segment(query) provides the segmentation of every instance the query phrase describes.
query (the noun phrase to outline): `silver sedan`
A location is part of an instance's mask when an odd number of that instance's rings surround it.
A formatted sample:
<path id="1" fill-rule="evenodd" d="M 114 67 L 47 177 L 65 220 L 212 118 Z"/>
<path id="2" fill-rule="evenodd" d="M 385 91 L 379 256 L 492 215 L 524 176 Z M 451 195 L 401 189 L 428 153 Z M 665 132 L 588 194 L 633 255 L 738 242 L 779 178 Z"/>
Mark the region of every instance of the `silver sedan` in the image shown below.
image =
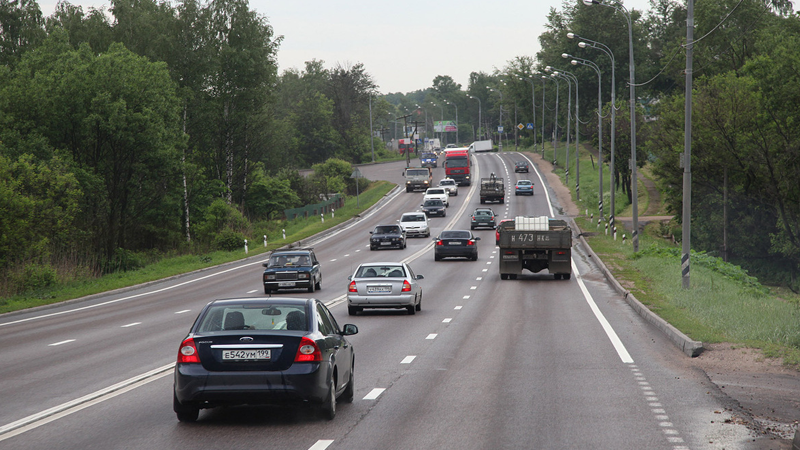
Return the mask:
<path id="1" fill-rule="evenodd" d="M 347 295 L 349 315 L 354 315 L 366 308 L 384 308 L 407 309 L 409 314 L 412 315 L 421 310 L 423 291 L 417 280 L 423 279 L 423 275 L 415 275 L 409 265 L 399 262 L 375 262 L 361 264 L 356 270 L 352 276 L 348 277 L 349 282 Z"/>

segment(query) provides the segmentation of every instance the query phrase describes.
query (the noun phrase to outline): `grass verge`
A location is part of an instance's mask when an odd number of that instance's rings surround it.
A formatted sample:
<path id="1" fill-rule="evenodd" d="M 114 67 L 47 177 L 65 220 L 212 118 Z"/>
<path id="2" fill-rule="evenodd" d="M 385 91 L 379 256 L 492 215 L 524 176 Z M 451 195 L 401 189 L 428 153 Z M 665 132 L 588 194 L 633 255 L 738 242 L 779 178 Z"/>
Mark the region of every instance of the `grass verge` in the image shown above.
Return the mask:
<path id="1" fill-rule="evenodd" d="M 619 282 L 654 312 L 693 339 L 708 343 L 726 342 L 758 349 L 767 357 L 781 358 L 786 365 L 800 369 L 800 297 L 789 291 L 763 287 L 739 267 L 701 253 L 691 253 L 690 289 L 682 289 L 680 246 L 663 237 L 662 224 L 649 224 L 640 236 L 639 252 L 634 253 L 630 241 L 623 243 L 620 232 L 616 241 L 612 233 L 606 234 L 603 226 L 598 227 L 599 172 L 596 161 L 584 150 L 580 156 L 580 201 L 576 199 L 574 173 L 570 174 L 570 184 L 566 180 L 565 153 L 561 147 L 554 171 L 569 188 L 581 214 L 575 219 L 589 245 L 600 257 Z M 615 204 L 618 215 L 630 214 L 630 204 L 621 191 L 617 191 Z M 643 184 L 639 183 L 639 212 L 646 210 L 649 200 Z M 604 166 L 604 204 L 609 205 L 608 183 L 608 168 Z M 545 160 L 553 161 L 552 147 L 545 146 Z M 571 164 L 573 173 L 575 162 L 573 153 Z M 642 170 L 645 176 L 650 172 Z"/>
<path id="2" fill-rule="evenodd" d="M 18 295 L 0 300 L 0 314 L 55 303 L 121 288 L 133 286 L 230 262 L 268 252 L 292 242 L 302 240 L 347 221 L 376 203 L 393 188 L 394 184 L 384 181 L 378 181 L 365 191 L 359 194 L 358 199 L 351 197 L 347 198 L 344 207 L 336 210 L 334 217 L 327 216 L 324 223 L 317 217 L 287 222 L 283 225 L 286 231 L 286 239 L 270 239 L 266 248 L 262 244 L 252 245 L 247 254 L 244 249 L 230 252 L 217 251 L 200 255 L 195 254 L 166 258 L 137 270 L 116 273 L 96 278 L 55 285 L 46 290 Z"/>

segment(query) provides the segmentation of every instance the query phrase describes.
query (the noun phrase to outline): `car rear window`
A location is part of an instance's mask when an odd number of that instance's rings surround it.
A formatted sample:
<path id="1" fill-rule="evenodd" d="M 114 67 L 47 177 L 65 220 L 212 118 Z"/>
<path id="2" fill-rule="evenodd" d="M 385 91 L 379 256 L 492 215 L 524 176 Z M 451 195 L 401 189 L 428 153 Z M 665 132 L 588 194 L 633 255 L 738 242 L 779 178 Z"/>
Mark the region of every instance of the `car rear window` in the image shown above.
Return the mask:
<path id="1" fill-rule="evenodd" d="M 397 226 L 378 226 L 380 227 L 376 227 L 375 232 L 377 234 L 385 234 L 400 233 L 400 228 Z"/>
<path id="2" fill-rule="evenodd" d="M 490 211 L 486 210 L 476 210 L 474 214 L 477 215 L 492 215 L 494 214 Z"/>
<path id="3" fill-rule="evenodd" d="M 268 304 L 268 303 L 254 305 L 250 304 L 235 305 L 229 304 L 216 306 L 212 305 L 207 311 L 198 327 L 200 333 L 239 330 L 291 330 L 308 331 L 305 305 Z"/>
<path id="4" fill-rule="evenodd" d="M 442 200 L 438 199 L 434 199 L 436 200 L 428 200 L 424 202 L 424 206 L 443 206 L 443 204 Z"/>
<path id="5" fill-rule="evenodd" d="M 360 267 L 356 274 L 356 278 L 368 278 L 391 277 L 405 277 L 405 271 L 402 265 L 371 265 L 369 266 L 364 266 Z"/>
<path id="6" fill-rule="evenodd" d="M 441 238 L 446 239 L 470 239 L 472 234 L 468 231 L 454 230 L 448 231 L 443 231 L 440 236 Z"/>
<path id="7" fill-rule="evenodd" d="M 423 215 L 418 214 L 415 214 L 411 215 L 406 215 L 402 216 L 401 221 L 404 222 L 424 222 L 425 220 L 425 216 Z"/>
<path id="8" fill-rule="evenodd" d="M 428 189 L 427 194 L 445 194 L 445 193 L 444 189 Z"/>
<path id="9" fill-rule="evenodd" d="M 522 180 L 517 182 L 518 185 L 530 185 L 531 183 L 531 182 L 526 180 Z"/>

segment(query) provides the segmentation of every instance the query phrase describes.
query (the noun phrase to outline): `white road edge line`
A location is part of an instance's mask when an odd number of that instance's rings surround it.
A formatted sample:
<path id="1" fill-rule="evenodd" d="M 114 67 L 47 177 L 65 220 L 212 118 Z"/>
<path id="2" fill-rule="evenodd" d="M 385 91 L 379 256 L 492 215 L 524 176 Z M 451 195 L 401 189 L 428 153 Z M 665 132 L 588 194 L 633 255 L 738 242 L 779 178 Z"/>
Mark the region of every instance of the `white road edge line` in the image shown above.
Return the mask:
<path id="1" fill-rule="evenodd" d="M 63 417 L 126 392 L 170 374 L 170 370 L 174 368 L 174 362 L 137 376 L 79 398 L 48 409 L 0 427 L 0 441 L 7 439 Z"/>
<path id="2" fill-rule="evenodd" d="M 318 440 L 315 444 L 310 447 L 309 450 L 323 450 L 327 449 L 328 446 L 334 442 L 334 440 Z"/>
<path id="3" fill-rule="evenodd" d="M 365 400 L 374 400 L 378 398 L 385 390 L 385 388 L 374 388 L 362 399 Z"/>
<path id="4" fill-rule="evenodd" d="M 634 362 L 634 361 L 610 324 L 599 309 L 585 285 L 574 261 L 571 261 L 572 271 L 575 273 L 577 282 L 588 304 L 607 335 L 623 363 L 629 364 Z"/>

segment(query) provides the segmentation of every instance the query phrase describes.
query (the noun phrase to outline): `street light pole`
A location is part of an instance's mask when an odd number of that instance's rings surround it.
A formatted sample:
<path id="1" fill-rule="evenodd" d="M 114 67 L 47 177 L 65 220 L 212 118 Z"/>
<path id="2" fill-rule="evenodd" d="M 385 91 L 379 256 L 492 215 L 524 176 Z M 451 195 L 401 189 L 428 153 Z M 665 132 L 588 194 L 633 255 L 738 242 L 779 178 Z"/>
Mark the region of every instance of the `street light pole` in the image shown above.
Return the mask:
<path id="1" fill-rule="evenodd" d="M 615 79 L 615 58 L 610 48 L 604 44 L 572 33 L 567 33 L 567 37 L 571 39 L 577 38 L 583 40 L 577 45 L 582 48 L 592 48 L 600 50 L 606 54 L 610 58 L 612 65 L 611 102 L 611 124 L 610 167 L 610 202 L 609 225 L 612 230 L 615 228 L 615 197 L 616 185 L 615 162 L 615 146 L 616 112 L 615 91 L 616 84 Z M 582 41 L 587 41 L 591 44 L 588 44 Z"/>
<path id="2" fill-rule="evenodd" d="M 370 139 L 372 155 L 372 160 L 373 164 L 375 162 L 374 141 L 373 120 L 372 113 L 371 99 L 372 97 L 370 94 L 369 99 L 369 104 L 370 126 Z"/>
<path id="3" fill-rule="evenodd" d="M 459 145 L 460 140 L 459 142 L 458 125 L 458 109 L 457 104 L 453 103 L 448 102 L 450 101 L 445 101 L 446 103 L 455 107 L 456 115 L 456 145 Z"/>
<path id="4" fill-rule="evenodd" d="M 603 168 L 602 145 L 602 104 L 601 81 L 601 72 L 598 66 L 592 61 L 570 55 L 565 53 L 561 57 L 568 58 L 573 58 L 571 62 L 572 65 L 582 64 L 593 68 L 598 76 L 598 106 L 597 110 L 598 120 L 598 145 L 599 187 L 599 198 L 598 202 L 599 212 L 599 217 L 602 221 L 604 217 L 603 198 Z"/>
<path id="5" fill-rule="evenodd" d="M 561 70 L 560 73 L 568 75 L 572 80 L 576 87 L 575 120 L 576 123 L 575 128 L 575 143 L 576 149 L 575 153 L 576 167 L 576 198 L 580 201 L 579 180 L 579 170 L 580 166 L 579 155 L 579 127 L 580 123 L 579 116 L 579 89 L 577 77 L 572 73 L 567 71 Z"/>
<path id="6" fill-rule="evenodd" d="M 487 86 L 488 90 L 498 92 L 500 95 L 500 110 L 499 119 L 498 138 L 499 143 L 498 146 L 498 151 L 502 153 L 502 132 L 500 131 L 500 127 L 502 127 L 502 108 L 503 98 L 502 91 L 498 89 L 494 89 Z"/>
<path id="7" fill-rule="evenodd" d="M 470 98 L 477 99 L 479 102 L 479 113 L 478 132 L 478 140 L 482 140 L 480 138 L 481 122 L 482 118 L 481 116 L 482 104 L 481 99 L 477 97 L 472 95 L 469 95 Z"/>
<path id="8" fill-rule="evenodd" d="M 543 87 L 542 92 L 543 92 L 542 107 L 542 142 L 541 147 L 542 153 L 542 157 L 544 160 L 544 153 L 545 131 L 545 95 L 546 93 L 545 82 L 548 78 L 548 77 L 541 75 Z"/>
<path id="9" fill-rule="evenodd" d="M 519 77 L 520 80 L 524 80 L 528 81 L 531 85 L 532 89 L 532 102 L 533 124 L 533 134 L 534 152 L 537 146 L 536 137 L 536 125 L 535 96 L 534 81 L 526 77 Z"/>
<path id="10" fill-rule="evenodd" d="M 637 186 L 638 182 L 637 167 L 636 142 L 636 133 L 635 110 L 636 101 L 635 90 L 635 76 L 633 46 L 633 30 L 631 16 L 629 12 L 622 3 L 616 0 L 611 0 L 620 6 L 608 5 L 596 0 L 583 0 L 586 5 L 596 4 L 612 8 L 624 14 L 627 20 L 629 39 L 629 66 L 630 108 L 631 132 L 631 180 L 632 214 L 633 223 L 632 238 L 633 248 L 634 252 L 638 252 L 639 248 L 638 225 L 638 191 Z"/>
<path id="11" fill-rule="evenodd" d="M 567 117 L 568 121 L 566 134 L 567 138 L 566 146 L 565 163 L 565 180 L 568 185 L 569 182 L 568 178 L 569 176 L 569 148 L 570 144 L 571 110 L 571 100 L 572 98 L 571 93 L 572 79 L 564 74 L 558 71 L 554 71 L 553 75 L 567 80 L 568 86 L 568 100 Z"/>
<path id="12" fill-rule="evenodd" d="M 557 164 L 557 140 L 558 122 L 557 118 L 558 114 L 559 92 L 559 85 L 558 78 L 552 75 L 551 74 L 551 79 L 556 82 L 557 88 L 555 108 L 554 122 L 553 135 L 553 150 L 554 154 L 553 161 L 553 165 L 556 166 Z M 553 69 L 548 65 L 545 70 L 549 72 Z"/>

